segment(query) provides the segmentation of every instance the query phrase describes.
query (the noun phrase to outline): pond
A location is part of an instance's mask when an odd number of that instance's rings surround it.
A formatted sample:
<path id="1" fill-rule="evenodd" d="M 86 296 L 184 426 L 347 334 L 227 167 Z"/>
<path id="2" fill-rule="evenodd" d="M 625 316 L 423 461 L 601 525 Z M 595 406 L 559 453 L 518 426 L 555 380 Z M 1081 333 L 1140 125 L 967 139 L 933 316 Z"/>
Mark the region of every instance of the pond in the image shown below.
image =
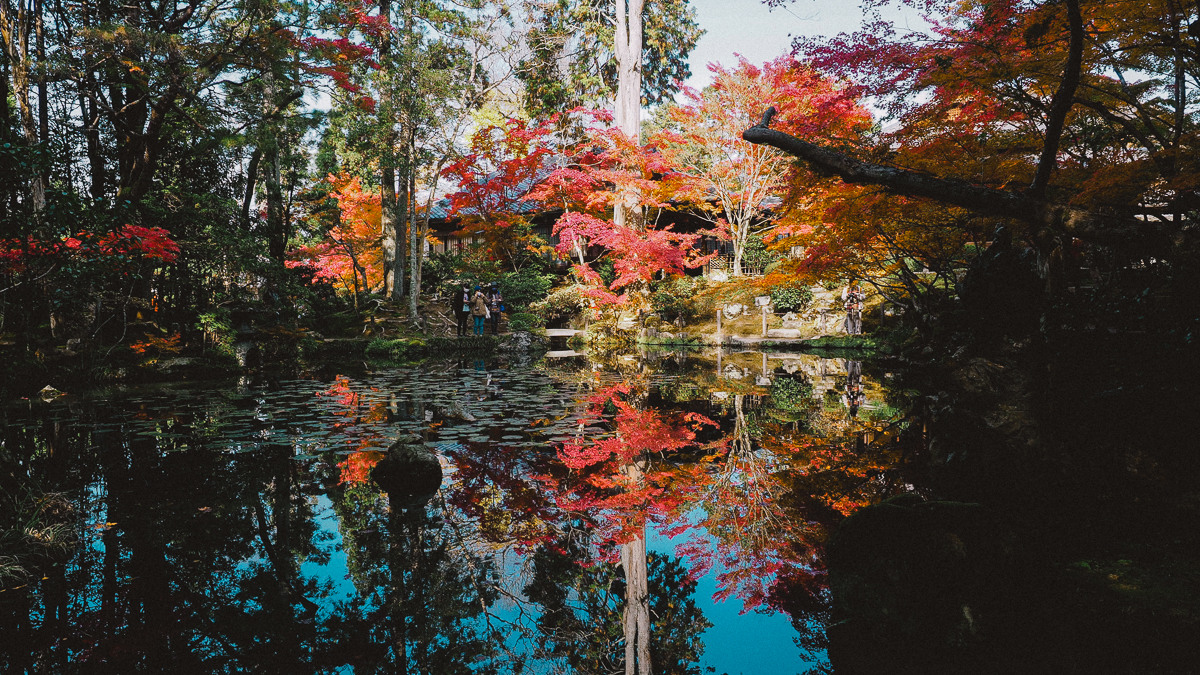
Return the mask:
<path id="1" fill-rule="evenodd" d="M 857 361 L 808 355 L 710 351 L 548 359 L 529 366 L 493 360 L 430 362 L 418 368 L 357 372 L 322 378 L 129 387 L 9 405 L 4 414 L 3 451 L 40 495 L 61 493 L 72 509 L 77 546 L 39 579 L 4 579 L 0 596 L 0 669 L 9 672 L 502 673 L 827 673 L 826 636 L 830 602 L 823 544 L 836 524 L 861 506 L 920 489 L 906 444 L 905 395 L 889 389 L 893 374 Z M 395 465 L 386 450 L 396 447 L 442 477 L 428 491 L 410 487 L 414 463 Z"/>

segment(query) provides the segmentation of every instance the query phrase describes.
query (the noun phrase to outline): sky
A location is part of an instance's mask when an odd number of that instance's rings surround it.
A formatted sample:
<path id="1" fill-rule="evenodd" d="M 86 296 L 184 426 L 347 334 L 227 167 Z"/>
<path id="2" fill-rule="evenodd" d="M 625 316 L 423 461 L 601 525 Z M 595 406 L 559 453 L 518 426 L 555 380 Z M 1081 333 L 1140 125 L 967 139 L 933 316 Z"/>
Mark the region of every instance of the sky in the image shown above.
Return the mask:
<path id="1" fill-rule="evenodd" d="M 856 0 L 796 0 L 786 7 L 772 10 L 759 0 L 690 0 L 697 12 L 698 24 L 706 31 L 688 59 L 692 76 L 687 82 L 689 87 L 702 88 L 712 80 L 707 65 L 713 62 L 731 65 L 735 62 L 735 54 L 740 54 L 752 62 L 760 64 L 788 52 L 794 36 L 831 36 L 856 30 L 864 16 Z M 913 27 L 925 25 L 909 10 L 896 10 L 883 13 L 887 17 L 897 19 L 899 24 Z"/>
<path id="2" fill-rule="evenodd" d="M 862 16 L 858 4 L 852 0 L 839 2 L 827 0 L 798 0 L 788 7 L 771 9 L 759 0 L 690 0 L 696 11 L 699 25 L 706 31 L 688 59 L 692 76 L 686 83 L 693 88 L 701 88 L 712 80 L 707 65 L 716 61 L 728 66 L 735 63 L 736 53 L 755 63 L 762 63 L 790 51 L 792 38 L 797 35 L 831 35 L 856 29 Z"/>

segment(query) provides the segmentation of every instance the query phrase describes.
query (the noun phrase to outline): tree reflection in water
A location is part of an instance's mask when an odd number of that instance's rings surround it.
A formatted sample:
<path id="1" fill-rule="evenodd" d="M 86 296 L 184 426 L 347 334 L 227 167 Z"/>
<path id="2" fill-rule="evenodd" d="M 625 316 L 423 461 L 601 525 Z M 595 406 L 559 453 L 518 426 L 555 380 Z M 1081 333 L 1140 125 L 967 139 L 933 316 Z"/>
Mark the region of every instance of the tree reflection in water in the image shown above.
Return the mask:
<path id="1" fill-rule="evenodd" d="M 707 621 L 693 596 L 698 578 L 715 573 L 718 600 L 737 597 L 747 609 L 786 609 L 809 647 L 819 650 L 828 601 L 822 556 L 826 532 L 847 513 L 906 488 L 893 442 L 902 425 L 865 405 L 852 420 L 840 401 L 820 393 L 803 373 L 775 373 L 769 386 L 711 377 L 712 368 L 686 370 L 686 359 L 665 359 L 656 367 L 685 371 L 666 378 L 650 369 L 611 367 L 604 371 L 537 371 L 522 385 L 511 372 L 426 371 L 368 383 L 343 376 L 326 385 L 301 384 L 236 393 L 202 392 L 183 403 L 167 397 L 7 415 L 2 467 L 72 496 L 81 515 L 78 532 L 86 543 L 67 564 L 51 565 L 40 584 L 0 594 L 0 671 L 17 672 L 333 672 L 349 666 L 356 672 L 565 672 L 698 673 Z M 393 502 L 370 477 L 401 427 L 443 456 L 448 482 L 425 504 Z M 677 542 L 676 557 L 646 550 L 650 528 Z M 346 581 L 328 576 L 344 552 Z"/>

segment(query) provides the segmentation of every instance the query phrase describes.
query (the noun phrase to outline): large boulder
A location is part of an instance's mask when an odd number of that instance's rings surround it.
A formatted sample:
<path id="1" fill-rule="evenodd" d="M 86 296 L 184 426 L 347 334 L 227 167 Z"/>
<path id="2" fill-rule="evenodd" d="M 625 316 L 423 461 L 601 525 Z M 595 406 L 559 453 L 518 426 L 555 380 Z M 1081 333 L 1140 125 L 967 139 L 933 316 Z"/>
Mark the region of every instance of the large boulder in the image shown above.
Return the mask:
<path id="1" fill-rule="evenodd" d="M 371 474 L 372 480 L 388 494 L 390 504 L 394 508 L 410 508 L 422 506 L 428 502 L 441 486 L 443 474 L 441 464 L 437 456 L 424 445 L 418 436 L 403 436 L 389 447 L 386 457 L 374 467 Z"/>

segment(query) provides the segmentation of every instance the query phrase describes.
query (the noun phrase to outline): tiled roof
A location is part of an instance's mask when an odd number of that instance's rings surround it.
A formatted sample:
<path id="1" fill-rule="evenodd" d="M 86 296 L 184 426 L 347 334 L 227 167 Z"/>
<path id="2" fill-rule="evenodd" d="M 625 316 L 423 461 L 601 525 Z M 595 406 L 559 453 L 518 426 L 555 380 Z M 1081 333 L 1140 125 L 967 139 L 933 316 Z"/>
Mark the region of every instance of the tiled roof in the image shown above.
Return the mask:
<path id="1" fill-rule="evenodd" d="M 566 161 L 564 157 L 550 157 L 532 176 L 506 190 L 505 198 L 516 200 L 528 193 L 536 185 L 556 170 L 562 167 Z M 431 221 L 444 221 L 450 218 L 450 201 L 447 197 L 435 202 L 431 207 L 429 215 Z M 519 214 L 531 213 L 544 209 L 544 205 L 535 201 L 514 201 L 515 207 L 512 211 Z M 471 208 L 463 208 L 455 215 L 477 215 L 477 209 Z M 479 181 L 483 183 L 495 178 L 497 173 L 493 172 Z"/>

